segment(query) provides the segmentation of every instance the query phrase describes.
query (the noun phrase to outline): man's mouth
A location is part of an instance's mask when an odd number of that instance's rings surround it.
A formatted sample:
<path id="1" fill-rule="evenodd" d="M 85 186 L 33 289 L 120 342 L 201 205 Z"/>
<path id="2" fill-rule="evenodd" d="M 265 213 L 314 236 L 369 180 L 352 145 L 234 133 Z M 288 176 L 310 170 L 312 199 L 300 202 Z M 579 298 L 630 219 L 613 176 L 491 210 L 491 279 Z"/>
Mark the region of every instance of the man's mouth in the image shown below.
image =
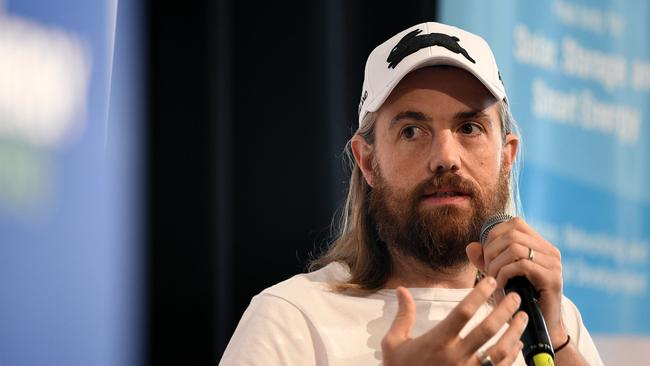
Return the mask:
<path id="1" fill-rule="evenodd" d="M 423 200 L 435 204 L 448 204 L 459 203 L 464 201 L 469 198 L 470 198 L 470 194 L 457 189 L 451 188 L 441 188 L 443 189 L 438 189 L 427 192 L 423 195 Z"/>
<path id="2" fill-rule="evenodd" d="M 469 194 L 460 189 L 456 188 L 446 187 L 442 187 L 444 188 L 431 189 L 425 192 L 424 195 L 426 197 L 444 197 L 465 196 L 469 196 Z"/>
<path id="3" fill-rule="evenodd" d="M 430 197 L 446 197 L 461 196 L 466 195 L 465 193 L 456 191 L 438 191 L 433 193 L 425 195 L 425 196 Z"/>

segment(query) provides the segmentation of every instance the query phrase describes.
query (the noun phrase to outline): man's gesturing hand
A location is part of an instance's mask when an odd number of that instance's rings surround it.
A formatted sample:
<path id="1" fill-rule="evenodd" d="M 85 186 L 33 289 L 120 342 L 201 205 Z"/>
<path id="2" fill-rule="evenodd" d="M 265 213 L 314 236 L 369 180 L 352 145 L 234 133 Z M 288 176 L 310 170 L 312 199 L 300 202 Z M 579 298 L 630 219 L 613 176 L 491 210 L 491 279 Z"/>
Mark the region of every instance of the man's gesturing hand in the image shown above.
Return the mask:
<path id="1" fill-rule="evenodd" d="M 450 313 L 447 317 L 426 333 L 416 338 L 411 338 L 410 334 L 414 324 L 416 315 L 415 304 L 409 292 L 403 286 L 396 289 L 399 305 L 397 314 L 388 332 L 382 341 L 383 362 L 385 366 L 404 365 L 481 365 L 475 352 L 499 331 L 504 324 L 510 320 L 510 326 L 496 344 L 486 350 L 495 366 L 512 365 L 523 345 L 519 340 L 527 321 L 526 313 L 520 312 L 512 319 L 513 314 L 518 310 L 520 300 L 517 294 L 513 293 L 505 297 L 488 316 L 465 337 L 461 338 L 459 333 L 476 312 L 487 300 L 496 288 L 496 281 L 489 277 L 480 282 Z"/>

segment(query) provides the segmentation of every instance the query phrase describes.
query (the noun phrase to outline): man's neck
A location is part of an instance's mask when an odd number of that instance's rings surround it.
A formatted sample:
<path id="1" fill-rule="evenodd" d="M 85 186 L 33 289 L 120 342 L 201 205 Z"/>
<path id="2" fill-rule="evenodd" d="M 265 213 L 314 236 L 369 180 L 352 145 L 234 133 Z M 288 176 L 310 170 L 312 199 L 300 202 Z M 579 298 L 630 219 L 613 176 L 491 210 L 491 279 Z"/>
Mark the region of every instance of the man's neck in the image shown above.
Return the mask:
<path id="1" fill-rule="evenodd" d="M 433 269 L 417 259 L 396 255 L 392 255 L 393 269 L 392 273 L 385 285 L 385 288 L 395 288 L 399 286 L 410 288 L 448 288 L 452 289 L 461 288 L 469 288 L 473 287 L 476 279 L 477 269 L 468 262 L 452 268 L 446 268 L 442 270 Z"/>

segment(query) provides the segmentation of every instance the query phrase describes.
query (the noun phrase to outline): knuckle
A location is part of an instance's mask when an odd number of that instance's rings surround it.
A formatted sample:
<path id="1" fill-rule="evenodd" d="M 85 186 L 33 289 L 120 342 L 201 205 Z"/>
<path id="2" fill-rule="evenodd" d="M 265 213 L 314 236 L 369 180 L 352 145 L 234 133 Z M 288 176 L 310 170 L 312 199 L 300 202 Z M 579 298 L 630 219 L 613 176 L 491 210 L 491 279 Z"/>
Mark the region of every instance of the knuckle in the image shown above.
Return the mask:
<path id="1" fill-rule="evenodd" d="M 381 342 L 381 348 L 383 352 L 390 352 L 393 348 L 393 342 L 390 336 L 391 335 L 385 335 Z"/>
<path id="2" fill-rule="evenodd" d="M 505 359 L 507 356 L 508 358 L 509 353 L 508 349 L 503 345 L 496 345 L 493 349 L 493 353 L 495 358 L 498 359 Z"/>
<path id="3" fill-rule="evenodd" d="M 518 266 L 520 261 L 516 261 L 507 264 L 503 266 L 497 271 L 500 275 L 502 273 L 508 274 L 512 272 Z"/>
<path id="4" fill-rule="evenodd" d="M 516 226 L 520 226 L 525 224 L 525 221 L 520 217 L 516 217 L 512 219 L 512 221 Z"/>
<path id="5" fill-rule="evenodd" d="M 530 247 L 522 243 L 522 241 L 518 241 L 520 242 L 517 242 L 517 249 L 519 257 L 522 257 L 527 258 L 528 256 L 529 248 Z"/>
<path id="6" fill-rule="evenodd" d="M 486 273 L 491 276 L 495 278 L 497 271 L 498 273 L 498 269 L 496 268 L 495 267 L 491 261 L 490 263 L 486 265 Z"/>
<path id="7" fill-rule="evenodd" d="M 490 338 L 493 336 L 500 330 L 501 326 L 497 320 L 487 318 L 486 320 L 481 328 L 482 335 L 486 337 L 486 338 Z"/>
<path id="8" fill-rule="evenodd" d="M 468 320 L 473 316 L 473 312 L 469 305 L 465 304 L 460 304 L 457 308 L 456 310 L 458 317 L 462 319 L 463 320 Z"/>
<path id="9" fill-rule="evenodd" d="M 512 236 L 513 240 L 514 241 L 518 242 L 522 242 L 524 238 L 528 235 L 518 230 L 513 230 Z"/>
<path id="10" fill-rule="evenodd" d="M 512 229 L 510 230 L 509 230 L 503 235 L 504 239 L 505 239 L 510 242 L 516 241 L 517 237 L 517 231 Z"/>
<path id="11" fill-rule="evenodd" d="M 506 252 L 507 256 L 508 256 L 509 262 L 514 262 L 522 258 L 521 252 L 523 252 L 522 245 L 518 244 L 515 244 L 515 245 L 508 248 Z"/>
<path id="12" fill-rule="evenodd" d="M 508 265 L 498 269 L 498 271 L 496 271 L 495 277 L 497 280 L 501 280 L 504 276 L 507 280 L 508 279 L 513 276 L 516 272 L 512 265 Z"/>

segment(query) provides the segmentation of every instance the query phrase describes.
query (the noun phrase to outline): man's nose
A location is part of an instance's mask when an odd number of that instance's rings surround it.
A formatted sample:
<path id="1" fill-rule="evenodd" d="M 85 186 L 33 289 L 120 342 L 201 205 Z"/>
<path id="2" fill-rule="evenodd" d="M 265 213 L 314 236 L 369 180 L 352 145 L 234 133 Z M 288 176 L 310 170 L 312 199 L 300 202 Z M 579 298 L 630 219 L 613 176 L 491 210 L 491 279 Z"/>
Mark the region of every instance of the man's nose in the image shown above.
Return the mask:
<path id="1" fill-rule="evenodd" d="M 430 169 L 432 173 L 437 174 L 449 171 L 450 172 L 455 172 L 460 169 L 461 165 L 458 142 L 455 140 L 452 132 L 447 129 L 436 134 L 432 142 L 430 161 Z"/>

